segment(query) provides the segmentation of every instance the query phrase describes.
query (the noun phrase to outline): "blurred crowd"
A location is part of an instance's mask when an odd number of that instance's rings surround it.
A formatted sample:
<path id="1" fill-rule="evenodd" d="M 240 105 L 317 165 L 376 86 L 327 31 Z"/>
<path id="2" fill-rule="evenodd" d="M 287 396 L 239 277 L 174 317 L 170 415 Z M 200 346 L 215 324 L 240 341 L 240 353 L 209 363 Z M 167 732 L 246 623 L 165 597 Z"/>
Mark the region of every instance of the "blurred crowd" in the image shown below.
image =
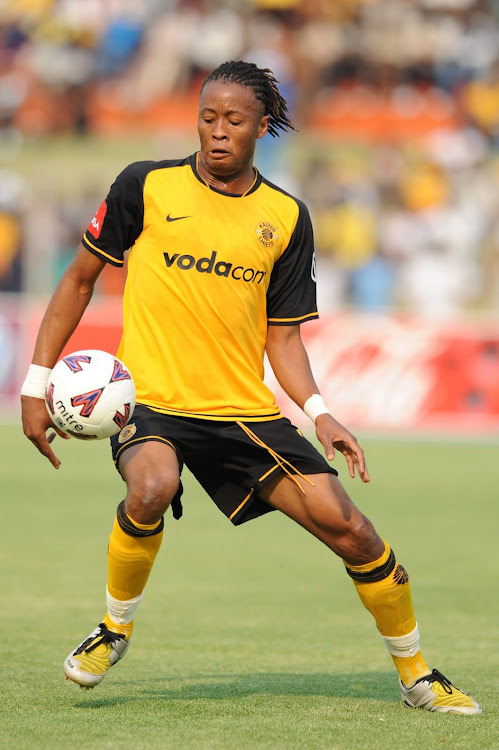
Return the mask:
<path id="1" fill-rule="evenodd" d="M 83 187 L 68 198 L 55 189 L 35 197 L 15 164 L 27 142 L 62 136 L 80 139 L 110 136 L 103 115 L 111 100 L 118 115 L 114 126 L 128 133 L 140 123 L 148 131 L 180 128 L 158 118 L 162 102 L 194 101 L 205 74 L 227 59 L 247 59 L 274 70 L 300 131 L 277 140 L 267 136 L 258 148 L 257 164 L 265 175 L 305 200 L 313 217 L 320 272 L 320 309 L 403 310 L 440 318 L 470 311 L 493 313 L 499 311 L 499 0 L 109 0 L 0 0 L 0 225 L 0 291 L 47 293 L 53 286 L 103 196 Z M 48 258 L 41 271 L 33 260 Z M 194 130 L 193 121 L 182 126 Z"/>

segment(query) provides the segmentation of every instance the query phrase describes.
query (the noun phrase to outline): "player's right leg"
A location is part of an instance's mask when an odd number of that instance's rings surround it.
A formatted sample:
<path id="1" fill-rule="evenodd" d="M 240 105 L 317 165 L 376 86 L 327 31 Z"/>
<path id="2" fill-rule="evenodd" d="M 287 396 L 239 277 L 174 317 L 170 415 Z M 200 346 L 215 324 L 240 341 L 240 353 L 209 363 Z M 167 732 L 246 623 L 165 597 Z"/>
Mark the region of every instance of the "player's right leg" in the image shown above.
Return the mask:
<path id="1" fill-rule="evenodd" d="M 125 500 L 119 505 L 108 547 L 108 578 L 106 594 L 108 611 L 100 624 L 67 658 L 63 665 L 65 677 L 87 688 L 92 688 L 100 682 L 111 666 L 124 656 L 127 650 L 133 627 L 133 615 L 140 601 L 163 536 L 163 515 L 178 491 L 180 480 L 180 471 L 176 453 L 170 445 L 164 442 L 150 441 L 132 445 L 122 452 L 119 459 L 119 469 L 127 484 L 127 494 Z"/>

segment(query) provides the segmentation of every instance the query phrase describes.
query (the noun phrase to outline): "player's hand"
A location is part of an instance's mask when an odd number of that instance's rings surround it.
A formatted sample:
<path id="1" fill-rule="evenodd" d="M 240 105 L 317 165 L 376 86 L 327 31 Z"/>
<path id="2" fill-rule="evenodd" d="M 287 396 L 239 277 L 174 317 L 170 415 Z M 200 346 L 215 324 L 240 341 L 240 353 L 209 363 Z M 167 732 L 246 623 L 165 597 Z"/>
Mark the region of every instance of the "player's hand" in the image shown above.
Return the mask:
<path id="1" fill-rule="evenodd" d="M 370 481 L 370 477 L 366 465 L 364 453 L 356 439 L 352 434 L 329 414 L 322 414 L 317 417 L 316 422 L 316 433 L 317 437 L 323 446 L 328 460 L 333 461 L 336 449 L 344 455 L 348 465 L 350 476 L 354 478 L 356 469 L 361 480 L 366 483 Z"/>
<path id="2" fill-rule="evenodd" d="M 26 436 L 36 447 L 51 463 L 57 470 L 61 463 L 54 453 L 50 445 L 56 436 L 56 434 L 65 439 L 69 439 L 70 436 L 55 427 L 50 418 L 43 399 L 26 396 L 21 396 L 23 432 Z M 46 431 L 52 427 L 52 432 L 47 436 Z"/>

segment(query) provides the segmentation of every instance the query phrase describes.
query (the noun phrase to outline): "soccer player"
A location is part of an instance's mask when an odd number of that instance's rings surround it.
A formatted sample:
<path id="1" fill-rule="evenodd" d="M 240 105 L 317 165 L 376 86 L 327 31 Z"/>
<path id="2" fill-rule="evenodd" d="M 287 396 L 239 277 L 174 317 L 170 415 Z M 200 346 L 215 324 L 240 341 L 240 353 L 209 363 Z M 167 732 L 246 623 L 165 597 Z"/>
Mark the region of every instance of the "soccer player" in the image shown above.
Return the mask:
<path id="1" fill-rule="evenodd" d="M 46 380 L 90 300 L 95 282 L 106 263 L 122 267 L 125 251 L 130 250 L 123 309 L 123 336 L 117 353 L 133 374 L 137 390 L 137 405 L 131 422 L 111 440 L 114 460 L 128 490 L 118 508 L 108 548 L 107 611 L 100 625 L 64 660 L 64 676 L 86 688 L 93 688 L 128 650 L 134 617 L 163 536 L 164 514 L 171 504 L 174 517 L 181 516 L 181 473 L 184 462 L 223 513 L 237 526 L 276 508 L 302 526 L 341 558 L 364 606 L 370 611 L 398 671 L 403 701 L 407 707 L 465 714 L 482 713 L 478 703 L 450 683 L 438 670 L 429 670 L 421 653 L 408 576 L 391 549 L 352 502 L 329 463 L 279 411 L 274 396 L 263 382 L 263 360 L 265 351 L 280 385 L 311 419 L 329 462 L 339 450 L 346 459 L 350 476 L 370 481 L 363 452 L 354 436 L 333 418 L 319 394 L 300 335 L 300 324 L 317 317 L 314 249 L 311 222 L 305 205 L 265 179 L 252 165 L 256 140 L 294 127 L 272 72 L 247 62 L 224 62 L 206 78 L 201 90 L 198 123 L 200 151 L 184 159 L 132 163 L 118 176 L 85 233 L 74 258 L 51 299 L 40 328 L 31 365 L 22 390 L 24 433 L 57 470 L 60 464 L 45 433 L 52 426 L 43 401 Z"/>

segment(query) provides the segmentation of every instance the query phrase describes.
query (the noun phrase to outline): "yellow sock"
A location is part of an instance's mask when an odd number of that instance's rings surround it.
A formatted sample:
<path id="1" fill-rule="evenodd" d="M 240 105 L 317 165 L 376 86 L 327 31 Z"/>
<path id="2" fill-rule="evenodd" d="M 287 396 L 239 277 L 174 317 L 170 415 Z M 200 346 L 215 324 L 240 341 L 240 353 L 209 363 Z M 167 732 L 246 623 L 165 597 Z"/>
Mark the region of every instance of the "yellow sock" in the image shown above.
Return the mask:
<path id="1" fill-rule="evenodd" d="M 420 677 L 431 674 L 422 656 L 421 651 L 418 651 L 414 656 L 404 657 L 400 657 L 390 654 L 399 674 L 401 680 L 405 687 L 411 687 Z"/>
<path id="2" fill-rule="evenodd" d="M 162 540 L 163 534 L 162 530 L 158 533 L 145 536 L 133 535 L 124 531 L 116 518 L 113 527 L 109 542 L 108 553 L 108 590 L 111 596 L 118 600 L 125 601 L 133 599 L 141 595 L 144 589 Z M 139 524 L 127 516 L 129 523 L 139 531 L 151 531 L 160 526 L 163 520 L 151 525 Z"/>
<path id="3" fill-rule="evenodd" d="M 353 566 L 345 563 L 347 571 L 352 578 L 358 594 L 365 608 L 372 614 L 389 650 L 401 680 L 406 686 L 430 672 L 419 650 L 419 634 L 414 613 L 408 574 L 403 567 L 396 562 L 395 557 L 388 544 L 384 541 L 385 547 L 382 556 L 373 562 L 360 566 Z"/>
<path id="4" fill-rule="evenodd" d="M 124 634 L 126 638 L 129 641 L 133 631 L 133 620 L 129 623 L 125 625 L 121 625 L 113 621 L 110 616 L 108 611 L 103 619 L 103 621 L 107 628 L 113 632 Z"/>

